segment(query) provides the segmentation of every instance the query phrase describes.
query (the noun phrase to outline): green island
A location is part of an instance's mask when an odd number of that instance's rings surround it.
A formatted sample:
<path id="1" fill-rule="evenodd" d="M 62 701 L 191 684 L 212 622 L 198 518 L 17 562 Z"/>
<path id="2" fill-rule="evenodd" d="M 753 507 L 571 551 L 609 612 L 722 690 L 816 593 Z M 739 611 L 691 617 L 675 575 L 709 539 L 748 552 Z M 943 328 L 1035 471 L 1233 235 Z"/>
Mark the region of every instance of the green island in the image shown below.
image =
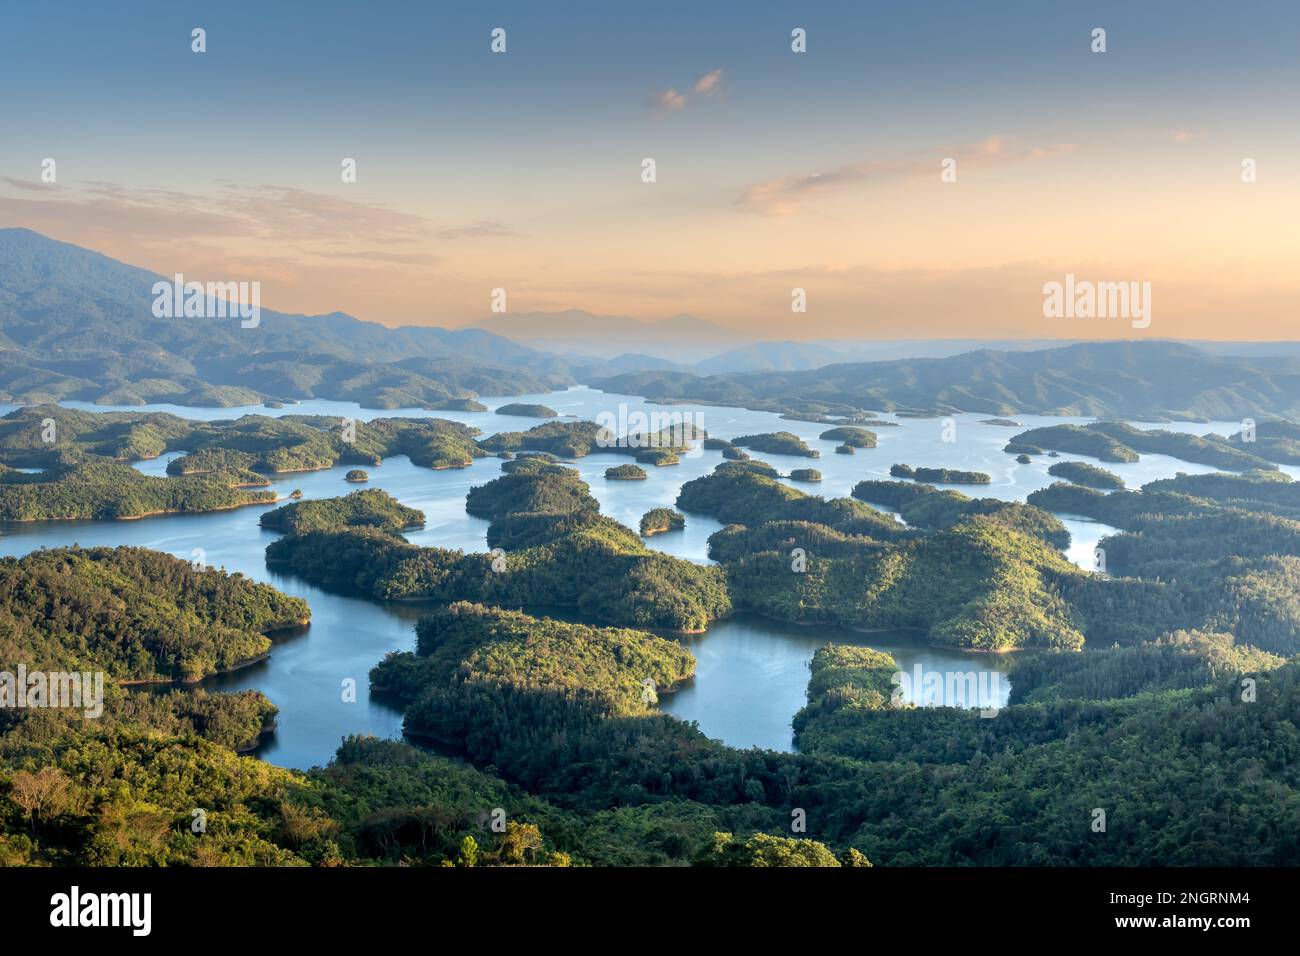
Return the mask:
<path id="1" fill-rule="evenodd" d="M 557 418 L 559 413 L 545 405 L 538 404 L 516 403 L 507 403 L 497 408 L 494 414 L 510 416 L 541 418 Z"/>
<path id="2" fill-rule="evenodd" d="M 623 464 L 605 469 L 604 477 L 609 480 L 646 480 L 648 476 L 645 470 L 634 464 Z"/>
<path id="3" fill-rule="evenodd" d="M 1100 490 L 1116 490 L 1125 488 L 1124 480 L 1112 472 L 1084 462 L 1070 461 L 1056 462 L 1048 468 L 1048 474 L 1054 477 L 1058 477 L 1079 485 Z"/>
<path id="4" fill-rule="evenodd" d="M 872 432 L 864 428 L 848 426 L 841 426 L 822 432 L 819 437 L 824 440 L 837 441 L 842 446 L 853 448 L 875 448 L 877 443 L 877 436 Z"/>
<path id="5" fill-rule="evenodd" d="M 396 532 L 424 525 L 425 516 L 421 511 L 403 505 L 383 490 L 373 488 L 355 491 L 342 498 L 293 502 L 264 513 L 260 517 L 260 525 L 264 528 L 291 534 L 299 534 L 315 531 L 331 531 L 349 528 L 367 527 Z"/>
<path id="6" fill-rule="evenodd" d="M 850 492 L 854 498 L 898 512 L 909 527 L 927 530 L 948 529 L 968 517 L 983 515 L 993 517 L 1001 523 L 1063 549 L 1069 546 L 1071 536 L 1062 522 L 1047 510 L 1031 504 L 992 498 L 973 499 L 958 491 L 905 481 L 890 481 L 870 479 L 858 482 Z"/>
<path id="7" fill-rule="evenodd" d="M 904 464 L 893 464 L 890 469 L 891 476 L 932 484 L 989 484 L 992 478 L 986 473 L 943 468 L 915 467 Z"/>
<path id="8" fill-rule="evenodd" d="M 344 476 L 345 481 L 353 483 L 363 483 L 369 481 L 369 476 L 368 472 L 362 469 L 351 469 Z"/>
<path id="9" fill-rule="evenodd" d="M 557 458 L 570 459 L 582 457 L 598 452 L 631 455 L 640 463 L 659 464 L 658 458 L 673 459 L 661 463 L 676 463 L 676 453 L 688 452 L 691 442 L 707 438 L 706 433 L 688 421 L 682 422 L 679 414 L 679 423 L 654 432 L 636 432 L 620 437 L 597 423 L 583 420 L 547 422 L 523 432 L 501 432 L 479 441 L 478 447 L 488 453 L 531 451 L 547 453 Z"/>
<path id="10" fill-rule="evenodd" d="M 71 454 L 128 462 L 154 458 L 168 452 L 186 452 L 168 464 L 169 476 L 222 475 L 233 481 L 265 482 L 261 475 L 326 469 L 337 464 L 377 465 L 386 457 L 405 454 L 417 466 L 435 468 L 466 467 L 485 453 L 476 444 L 477 429 L 441 419 L 378 418 L 364 423 L 333 416 L 287 415 L 278 418 L 250 414 L 234 420 L 197 421 L 165 413 L 106 412 L 94 413 L 48 405 L 18 409 L 0 419 L 0 462 L 13 467 L 49 467 Z"/>
<path id="11" fill-rule="evenodd" d="M 822 480 L 822 473 L 816 469 L 795 469 L 790 472 L 789 478 L 792 480 L 807 482 L 818 482 Z"/>
<path id="12" fill-rule="evenodd" d="M 812 458 L 820 457 L 820 452 L 811 448 L 797 435 L 784 431 L 742 436 L 733 439 L 733 444 L 738 447 L 751 449 L 755 451 L 772 454 L 782 454 Z"/>
<path id="13" fill-rule="evenodd" d="M 1083 426 L 1065 424 L 1036 428 L 1017 434 L 1004 450 L 1011 453 L 1027 450 L 1027 446 L 1092 457 L 1105 462 L 1136 462 L 1142 454 L 1162 454 L 1185 461 L 1233 471 L 1276 470 L 1276 465 L 1263 457 L 1271 446 L 1246 444 L 1215 435 L 1199 436 L 1163 430 L 1143 430 L 1122 422 L 1102 421 Z"/>
<path id="14" fill-rule="evenodd" d="M 685 527 L 685 518 L 681 513 L 667 508 L 654 508 L 640 518 L 639 527 L 641 535 L 645 536 L 675 530 L 679 530 Z"/>
<path id="15" fill-rule="evenodd" d="M 126 546 L 115 548 L 65 548 L 38 550 L 22 558 L 0 558 L 0 593 L 5 597 L 0 627 L 0 660 L 37 662 L 45 670 L 102 670 L 108 680 L 135 683 L 197 680 L 262 659 L 272 646 L 268 634 L 304 626 L 311 616 L 306 603 L 239 575 L 211 569 L 196 569 L 191 563 L 154 551 Z"/>
<path id="16" fill-rule="evenodd" d="M 150 476 L 116 460 L 68 453 L 38 473 L 21 472 L 0 465 L 0 519 L 14 521 L 89 519 L 133 519 L 156 515 L 207 512 L 275 502 L 278 496 L 271 490 L 252 490 L 241 477 L 235 485 L 229 475 L 222 474 L 177 478 Z"/>
<path id="17" fill-rule="evenodd" d="M 648 549 L 635 532 L 599 513 L 598 504 L 575 470 L 539 459 L 523 458 L 504 463 L 502 476 L 471 490 L 465 505 L 469 513 L 489 520 L 488 546 L 500 552 L 475 554 L 413 545 L 394 532 L 374 527 L 310 531 L 281 538 L 267 547 L 267 565 L 289 571 L 322 588 L 383 599 L 468 600 L 508 607 L 543 605 L 572 607 L 593 618 L 616 625 L 696 632 L 731 610 L 724 575 L 719 568 L 701 566 Z"/>

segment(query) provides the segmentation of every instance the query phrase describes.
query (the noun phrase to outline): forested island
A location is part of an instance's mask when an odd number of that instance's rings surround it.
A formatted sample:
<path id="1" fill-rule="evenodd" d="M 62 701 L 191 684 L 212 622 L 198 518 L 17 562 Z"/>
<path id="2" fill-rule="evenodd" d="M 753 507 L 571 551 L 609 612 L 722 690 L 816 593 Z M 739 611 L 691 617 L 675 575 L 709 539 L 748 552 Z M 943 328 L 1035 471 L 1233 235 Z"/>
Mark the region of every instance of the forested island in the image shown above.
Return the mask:
<path id="1" fill-rule="evenodd" d="M 1004 450 L 1011 454 L 1036 448 L 1039 454 L 1044 449 L 1093 457 L 1105 462 L 1133 462 L 1139 460 L 1140 453 L 1161 454 L 1191 462 L 1234 471 L 1277 468 L 1265 457 L 1275 445 L 1257 447 L 1214 435 L 1202 437 L 1178 432 L 1139 429 L 1122 422 L 1105 421 L 1084 425 L 1062 424 L 1032 429 L 1015 435 Z"/>
<path id="2" fill-rule="evenodd" d="M 909 479 L 930 484 L 989 484 L 992 478 L 986 473 L 943 468 L 915 467 L 899 463 L 891 466 L 890 473 L 892 477 Z"/>
<path id="3" fill-rule="evenodd" d="M 1048 468 L 1048 475 L 1062 478 L 1079 485 L 1100 490 L 1115 490 L 1124 488 L 1125 484 L 1123 479 L 1111 472 L 1084 462 L 1065 461 L 1055 463 Z"/>
<path id="4" fill-rule="evenodd" d="M 685 517 L 679 512 L 665 508 L 655 508 L 647 512 L 640 520 L 639 526 L 641 535 L 646 536 L 673 530 L 679 530 L 685 526 Z"/>
<path id="5" fill-rule="evenodd" d="M 778 432 L 740 436 L 732 440 L 733 445 L 764 453 L 783 454 L 813 458 L 820 457 L 820 452 L 809 447 L 802 439 L 790 432 L 780 431 Z"/>
<path id="6" fill-rule="evenodd" d="M 604 477 L 609 480 L 644 480 L 648 477 L 646 472 L 638 466 L 633 464 L 616 465 L 606 469 Z"/>
<path id="7" fill-rule="evenodd" d="M 235 574 L 200 568 L 160 552 L 128 547 L 83 549 L 74 547 L 36 551 L 22 558 L 0 558 L 0 594 L 3 598 L 3 613 L 0 617 L 0 662 L 35 662 L 51 670 L 102 670 L 108 680 L 120 682 L 194 681 L 262 658 L 272 645 L 266 634 L 307 625 L 310 615 L 307 603 Z"/>
<path id="8" fill-rule="evenodd" d="M 545 405 L 538 404 L 516 403 L 507 403 L 497 408 L 494 414 L 510 416 L 542 418 L 557 418 L 559 413 Z"/>

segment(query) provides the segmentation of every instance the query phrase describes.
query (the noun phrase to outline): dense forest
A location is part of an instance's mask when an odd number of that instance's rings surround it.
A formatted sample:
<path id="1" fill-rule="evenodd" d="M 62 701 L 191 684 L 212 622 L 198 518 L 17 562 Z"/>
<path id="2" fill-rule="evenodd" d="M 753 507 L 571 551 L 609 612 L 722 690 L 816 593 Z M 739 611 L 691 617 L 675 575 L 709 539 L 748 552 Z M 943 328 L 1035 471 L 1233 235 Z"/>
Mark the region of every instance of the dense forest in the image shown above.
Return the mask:
<path id="1" fill-rule="evenodd" d="M 895 478 L 908 479 L 931 484 L 989 484 L 992 478 L 986 473 L 943 468 L 915 467 L 900 462 L 891 466 L 890 475 Z"/>
<path id="2" fill-rule="evenodd" d="M 464 467 L 486 454 L 476 443 L 477 429 L 442 419 L 377 418 L 364 423 L 333 416 L 287 415 L 280 417 L 245 415 L 238 419 L 207 421 L 186 419 L 165 413 L 90 413 L 51 404 L 19 409 L 0 419 L 0 463 L 15 467 L 45 467 L 57 464 L 69 453 L 127 462 L 158 457 L 165 452 L 186 452 L 168 464 L 169 475 L 230 475 L 232 483 L 257 475 L 325 469 L 336 464 L 379 465 L 386 456 L 405 455 L 417 466 L 435 468 Z"/>
<path id="3" fill-rule="evenodd" d="M 412 545 L 399 535 L 379 527 L 313 530 L 285 536 L 267 547 L 267 564 L 288 570 L 321 587 L 383 599 L 468 600 L 511 607 L 546 605 L 569 607 L 610 624 L 698 632 L 731 609 L 724 575 L 718 568 L 701 566 L 648 549 L 635 532 L 599 513 L 598 504 L 575 470 L 537 458 L 518 458 L 503 463 L 501 476 L 469 492 L 466 511 L 489 520 L 488 543 L 496 551 L 479 555 Z M 318 503 L 330 512 L 339 505 Z"/>
<path id="4" fill-rule="evenodd" d="M 261 658 L 272 644 L 265 634 L 307 624 L 310 614 L 306 603 L 239 575 L 201 568 L 159 552 L 130 547 L 81 549 L 75 547 L 36 551 L 20 559 L 0 558 L 0 663 L 29 662 L 49 670 L 103 671 L 112 681 L 196 680 Z"/>
<path id="5" fill-rule="evenodd" d="M 849 498 L 819 498 L 782 483 L 767 463 L 731 457 L 682 487 L 676 506 L 725 523 L 709 540 L 710 567 L 649 550 L 636 532 L 603 515 L 582 476 L 547 456 L 589 453 L 596 433 L 559 421 L 497 442 L 452 429 L 447 445 L 510 455 L 498 477 L 470 490 L 465 510 L 488 521 L 488 554 L 413 545 L 400 534 L 424 517 L 376 488 L 267 511 L 262 524 L 284 535 L 267 548 L 267 563 L 326 588 L 377 599 L 432 600 L 415 627 L 414 650 L 389 655 L 370 672 L 371 690 L 403 707 L 409 738 L 457 753 L 455 758 L 399 742 L 349 737 L 326 768 L 285 772 L 245 755 L 275 721 L 275 702 L 258 695 L 130 688 L 131 681 L 189 681 L 263 656 L 275 631 L 307 621 L 307 604 L 263 585 L 141 549 L 54 549 L 0 562 L 0 661 L 106 672 L 109 684 L 102 718 L 44 709 L 0 711 L 0 863 L 110 865 L 586 865 L 804 866 L 997 865 L 1300 865 L 1300 806 L 1300 486 L 1267 466 L 1176 477 L 1110 493 L 1064 481 L 1033 494 L 1027 504 L 975 498 L 913 481 L 860 481 Z M 832 643 L 813 655 L 806 705 L 794 719 L 798 753 L 730 749 L 656 706 L 695 673 L 693 654 L 665 631 L 697 631 L 739 609 L 793 621 L 924 631 L 933 642 L 975 649 L 1036 648 L 1014 659 L 1011 700 L 991 718 L 971 709 L 899 706 L 894 659 L 869 648 Z M 285 431 L 258 423 L 207 423 L 210 445 L 183 447 L 200 432 L 130 415 L 109 421 L 71 419 L 63 455 L 83 455 L 102 468 L 171 449 L 189 451 L 169 482 L 224 482 L 264 466 L 276 440 L 329 424 L 291 418 Z M 1079 570 L 1060 553 L 1070 540 L 1055 513 L 1090 515 L 1121 530 L 1101 541 L 1102 573 Z M 379 427 L 361 455 L 443 439 L 425 422 Z M 15 464 L 42 451 L 21 430 L 0 425 L 0 456 Z M 642 523 L 642 534 L 677 525 L 681 513 L 655 508 Z M 308 434 L 291 458 L 312 461 L 324 447 Z M 548 606 L 606 625 L 555 620 Z M 1082 429 L 1133 450 L 1128 435 Z M 1057 477 L 1096 479 L 1090 470 L 1059 469 Z"/>

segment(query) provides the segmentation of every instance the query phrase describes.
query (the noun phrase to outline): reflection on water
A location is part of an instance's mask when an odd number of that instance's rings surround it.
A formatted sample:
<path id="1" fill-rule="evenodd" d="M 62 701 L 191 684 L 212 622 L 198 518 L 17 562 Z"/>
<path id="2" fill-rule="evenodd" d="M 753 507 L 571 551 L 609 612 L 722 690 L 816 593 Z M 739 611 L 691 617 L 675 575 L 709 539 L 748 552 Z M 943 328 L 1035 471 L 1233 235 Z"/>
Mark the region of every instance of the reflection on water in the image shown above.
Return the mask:
<path id="1" fill-rule="evenodd" d="M 333 595 L 266 569 L 263 550 L 276 536 L 259 528 L 257 519 L 267 506 L 252 506 L 230 511 L 119 522 L 71 521 L 9 524 L 0 530 L 0 555 L 20 555 L 41 547 L 131 544 L 161 550 L 188 560 L 201 547 L 209 564 L 245 574 L 310 602 L 313 623 L 305 633 L 278 640 L 268 660 L 205 684 L 223 690 L 258 689 L 280 708 L 277 731 L 260 752 L 266 759 L 284 766 L 305 767 L 327 763 L 344 735 L 362 733 L 391 737 L 401 735 L 401 713 L 370 698 L 367 673 L 388 651 L 412 649 L 418 608 Z M 694 682 L 664 700 L 665 711 L 699 723 L 705 733 L 735 746 L 791 747 L 790 719 L 805 701 L 807 665 L 815 649 L 828 641 L 868 645 L 892 653 L 904 671 L 919 663 L 928 670 L 1006 670 L 1008 658 L 929 648 L 900 633 L 868 635 L 836 628 L 812 628 L 737 616 L 688 641 L 699 662 Z M 1022 466 L 1000 449 L 1018 429 L 980 423 L 984 415 L 957 415 L 956 442 L 943 442 L 940 419 L 899 419 L 899 427 L 879 427 L 879 447 L 848 456 L 834 454 L 835 442 L 818 438 L 827 425 L 782 420 L 774 414 L 734 408 L 684 405 L 711 434 L 722 437 L 781 430 L 795 432 L 820 451 L 821 484 L 802 489 L 829 497 L 847 494 L 863 478 L 887 478 L 892 463 L 979 470 L 994 477 L 991 485 L 961 489 L 969 494 L 1015 500 L 1052 483 L 1046 456 Z M 469 469 L 432 471 L 397 457 L 369 470 L 369 484 L 426 513 L 426 527 L 407 535 L 416 544 L 485 551 L 487 522 L 464 513 L 465 493 L 501 473 L 499 458 L 478 459 Z M 721 459 L 719 452 L 696 451 L 674 467 L 648 468 L 646 481 L 607 481 L 603 470 L 628 458 L 602 452 L 574 462 L 606 513 L 635 529 L 642 514 L 653 507 L 672 507 L 683 482 L 710 472 Z M 126 411 L 165 411 L 203 421 L 248 415 L 329 414 L 367 421 L 375 417 L 442 417 L 478 427 L 485 433 L 526 429 L 544 420 L 481 413 L 365 410 L 349 402 L 312 401 L 279 409 L 197 409 L 172 406 L 123 406 Z M 481 400 L 493 408 L 508 402 L 535 402 L 591 420 L 601 413 L 664 411 L 633 396 L 610 395 L 584 387 L 551 394 Z M 700 515 L 688 515 L 685 530 L 648 537 L 647 546 L 694 561 L 707 562 L 707 537 L 721 525 Z M 333 497 L 355 489 L 342 479 L 350 465 L 275 478 L 273 487 L 281 496 L 299 488 L 306 498 Z M 1213 469 L 1145 454 L 1139 463 L 1103 465 L 1126 479 L 1129 488 L 1182 471 L 1199 474 Z M 1086 519 L 1064 519 L 1075 538 L 1068 557 L 1089 568 L 1097 539 L 1113 529 Z M 811 464 L 807 458 L 762 454 L 783 473 Z M 1235 431 L 1236 423 L 1168 426 L 1199 433 Z M 143 473 L 161 475 L 176 453 L 136 465 Z M 1024 428 L 1079 419 L 1016 416 Z M 356 702 L 345 703 L 342 688 L 347 678 L 356 682 Z M 95 412 L 111 407 L 65 403 Z"/>
<path id="2" fill-rule="evenodd" d="M 995 672 L 999 677 L 989 682 L 998 696 L 992 706 L 1005 706 L 1009 692 L 1010 657 L 1005 654 L 973 653 L 927 646 L 921 635 L 902 631 L 863 633 L 835 627 L 791 625 L 749 615 L 738 615 L 715 624 L 707 634 L 686 643 L 698 660 L 696 676 L 679 690 L 661 697 L 661 709 L 684 720 L 697 721 L 702 731 L 733 746 L 792 750 L 792 717 L 805 703 L 811 658 L 818 648 L 830 642 L 866 646 L 891 654 L 902 672 L 912 675 L 918 665 L 927 673 Z M 915 687 L 903 699 L 916 704 Z"/>

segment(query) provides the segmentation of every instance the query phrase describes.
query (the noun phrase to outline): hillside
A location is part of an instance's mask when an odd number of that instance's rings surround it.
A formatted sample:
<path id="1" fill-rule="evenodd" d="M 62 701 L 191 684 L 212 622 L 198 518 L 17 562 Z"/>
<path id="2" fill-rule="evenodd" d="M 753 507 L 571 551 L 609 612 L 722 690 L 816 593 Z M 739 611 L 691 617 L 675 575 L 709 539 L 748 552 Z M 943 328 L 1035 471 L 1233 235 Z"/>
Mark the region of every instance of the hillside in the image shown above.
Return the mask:
<path id="1" fill-rule="evenodd" d="M 781 411 L 825 411 L 868 410 L 946 412 L 961 411 L 993 415 L 1029 414 L 1144 418 L 1154 420 L 1269 418 L 1300 416 L 1300 359 L 1211 354 L 1189 345 L 1159 341 L 1086 343 L 1029 352 L 981 350 L 951 357 L 832 365 L 813 370 L 700 376 L 687 372 L 654 371 L 610 376 L 591 382 L 606 391 L 674 401 L 691 400 Z"/>
<path id="2" fill-rule="evenodd" d="M 543 392 L 573 383 L 562 361 L 481 330 L 422 327 L 389 328 L 339 313 L 317 316 L 292 315 L 263 308 L 256 328 L 243 328 L 237 318 L 154 318 L 152 284 L 168 279 L 77 246 L 56 241 L 24 228 L 0 230 L 0 400 L 30 403 L 72 399 L 108 404 L 141 404 L 147 402 L 226 407 L 276 399 L 326 398 L 357 401 L 366 407 L 439 406 L 477 395 Z"/>

